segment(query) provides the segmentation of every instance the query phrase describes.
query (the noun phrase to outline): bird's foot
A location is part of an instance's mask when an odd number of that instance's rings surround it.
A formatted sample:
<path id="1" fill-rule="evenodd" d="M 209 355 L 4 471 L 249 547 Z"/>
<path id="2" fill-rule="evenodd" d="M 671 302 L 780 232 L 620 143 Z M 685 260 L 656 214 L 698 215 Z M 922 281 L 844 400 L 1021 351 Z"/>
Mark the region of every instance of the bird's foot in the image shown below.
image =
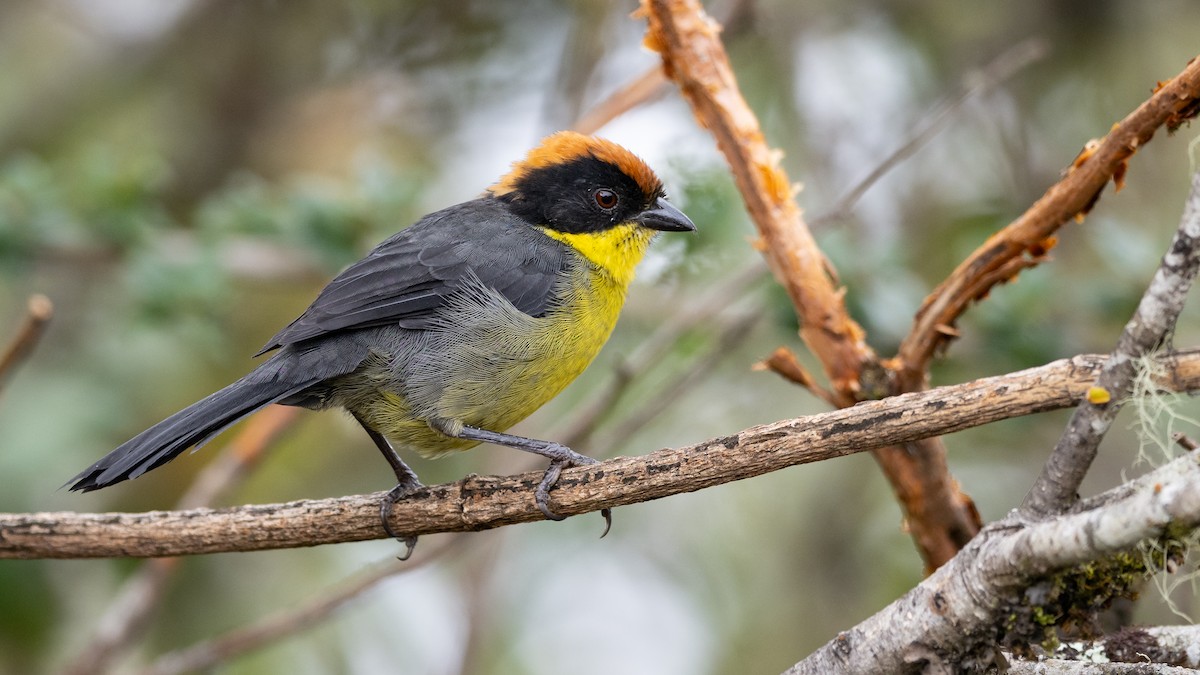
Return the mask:
<path id="1" fill-rule="evenodd" d="M 380 515 L 383 528 L 388 535 L 406 545 L 406 552 L 397 558 L 402 561 L 409 559 L 414 551 L 418 538 L 412 535 L 402 536 L 396 533 L 391 526 L 389 521 L 392 509 L 395 504 L 423 487 L 422 483 L 413 475 L 410 480 L 406 480 L 398 484 L 386 493 L 380 504 Z"/>
<path id="2" fill-rule="evenodd" d="M 549 490 L 557 483 L 563 469 L 575 466 L 581 466 L 599 463 L 596 459 L 580 454 L 562 445 L 554 444 L 545 455 L 551 458 L 551 462 L 543 476 L 535 491 L 535 502 L 537 507 L 546 518 L 557 521 L 563 520 L 566 516 L 558 514 L 551 509 L 548 503 Z M 605 521 L 605 527 L 602 533 L 601 538 L 607 535 L 612 526 L 612 518 L 611 509 L 607 508 L 601 510 L 601 514 Z"/>

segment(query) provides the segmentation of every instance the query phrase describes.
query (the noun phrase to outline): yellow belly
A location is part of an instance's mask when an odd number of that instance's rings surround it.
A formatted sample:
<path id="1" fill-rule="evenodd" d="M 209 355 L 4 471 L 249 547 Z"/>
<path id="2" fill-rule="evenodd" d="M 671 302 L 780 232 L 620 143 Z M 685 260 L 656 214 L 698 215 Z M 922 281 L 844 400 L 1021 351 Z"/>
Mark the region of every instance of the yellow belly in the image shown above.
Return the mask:
<path id="1" fill-rule="evenodd" d="M 589 271 L 566 296 L 568 301 L 544 317 L 536 318 L 525 315 L 491 325 L 455 345 L 452 358 L 438 363 L 440 389 L 433 404 L 413 405 L 399 392 L 382 390 L 355 411 L 394 443 L 429 458 L 475 446 L 475 442 L 448 437 L 431 429 L 426 420 L 433 416 L 492 431 L 503 432 L 533 413 L 578 377 L 595 358 L 611 334 L 624 301 L 624 288 L 599 271 Z"/>
<path id="2" fill-rule="evenodd" d="M 570 246 L 585 259 L 566 282 L 557 307 L 542 318 L 526 316 L 503 299 L 493 298 L 490 304 L 478 298 L 448 314 L 457 320 L 435 339 L 427 353 L 414 356 L 407 375 L 396 374 L 399 381 L 359 397 L 347 406 L 397 446 L 430 458 L 472 447 L 478 443 L 450 437 L 433 430 L 427 421 L 434 417 L 503 433 L 557 395 L 591 363 L 609 337 L 617 321 L 633 272 L 655 233 L 632 223 L 619 225 L 601 234 L 577 235 L 546 231 L 548 235 Z"/>

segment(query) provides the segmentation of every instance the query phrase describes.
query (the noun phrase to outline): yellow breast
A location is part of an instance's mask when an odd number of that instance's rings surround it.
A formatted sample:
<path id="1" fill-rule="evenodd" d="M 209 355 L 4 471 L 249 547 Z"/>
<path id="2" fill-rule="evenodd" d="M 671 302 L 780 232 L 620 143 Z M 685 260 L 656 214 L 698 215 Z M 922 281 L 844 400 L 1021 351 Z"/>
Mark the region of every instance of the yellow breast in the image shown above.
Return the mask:
<path id="1" fill-rule="evenodd" d="M 363 414 L 376 422 L 378 428 L 395 442 L 429 458 L 476 445 L 472 442 L 449 438 L 431 430 L 422 418 L 429 414 L 502 433 L 541 407 L 581 374 L 599 353 L 615 326 L 636 267 L 655 233 L 630 223 L 596 234 L 566 234 L 547 230 L 545 234 L 573 248 L 583 259 L 564 283 L 556 308 L 541 318 L 530 317 L 509 306 L 512 315 L 486 323 L 488 336 L 466 335 L 440 367 L 443 385 L 435 402 L 425 403 L 433 408 L 423 414 L 397 393 L 388 393 L 373 402 Z"/>
<path id="2" fill-rule="evenodd" d="M 567 234 L 546 230 L 546 234 L 570 246 L 586 260 L 567 282 L 558 306 L 543 318 L 531 320 L 536 325 L 527 341 L 514 337 L 514 342 L 520 342 L 528 358 L 516 359 L 512 368 L 493 374 L 489 395 L 489 405 L 472 408 L 474 401 L 463 401 L 458 407 L 466 423 L 497 431 L 503 431 L 525 418 L 559 393 L 585 370 L 607 341 L 616 324 L 637 265 L 654 235 L 652 231 L 629 223 L 598 234 Z"/>

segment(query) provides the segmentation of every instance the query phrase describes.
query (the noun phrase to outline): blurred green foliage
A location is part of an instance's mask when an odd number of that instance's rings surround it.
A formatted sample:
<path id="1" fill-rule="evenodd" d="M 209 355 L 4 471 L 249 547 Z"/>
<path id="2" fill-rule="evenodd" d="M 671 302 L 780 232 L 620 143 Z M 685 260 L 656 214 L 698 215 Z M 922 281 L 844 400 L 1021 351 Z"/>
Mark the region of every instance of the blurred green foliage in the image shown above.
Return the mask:
<path id="1" fill-rule="evenodd" d="M 160 161 L 124 156 L 115 152 L 92 149 L 80 160 L 71 162 L 65 170 L 33 154 L 20 154 L 7 158 L 0 166 L 0 255 L 7 272 L 30 261 L 40 250 L 58 248 L 92 248 L 125 250 L 143 244 L 158 230 L 170 225 L 171 220 L 163 207 L 161 191 L 168 177 L 167 169 Z"/>

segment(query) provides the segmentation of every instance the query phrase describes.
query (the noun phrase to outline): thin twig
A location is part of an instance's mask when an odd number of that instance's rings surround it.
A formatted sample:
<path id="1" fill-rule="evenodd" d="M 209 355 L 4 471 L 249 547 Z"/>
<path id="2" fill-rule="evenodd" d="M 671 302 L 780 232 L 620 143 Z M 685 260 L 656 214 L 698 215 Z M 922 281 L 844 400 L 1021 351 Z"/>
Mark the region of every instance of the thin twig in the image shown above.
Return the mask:
<path id="1" fill-rule="evenodd" d="M 168 584 L 184 559 L 177 557 L 148 559 L 139 568 L 122 586 L 110 602 L 104 614 L 93 623 L 93 629 L 86 645 L 80 650 L 62 672 L 68 675 L 84 675 L 109 672 L 113 663 L 150 625 L 150 618 L 159 606 Z"/>
<path id="2" fill-rule="evenodd" d="M 543 99 L 542 108 L 543 126 L 556 131 L 572 120 L 579 118 L 590 81 L 605 53 L 611 32 L 605 24 L 611 11 L 607 3 L 584 2 L 574 6 L 574 15 L 557 61 L 558 65 L 554 80 L 554 87 Z M 591 134 L 592 130 L 579 133 Z"/>
<path id="3" fill-rule="evenodd" d="M 652 334 L 638 346 L 626 360 L 629 367 L 635 370 L 642 370 L 649 364 L 659 362 L 676 347 L 678 341 L 692 330 L 706 325 L 716 315 L 732 307 L 742 300 L 768 276 L 769 270 L 759 261 L 755 261 L 716 284 L 704 295 L 689 303 L 685 311 L 674 313 L 666 318 Z"/>
<path id="4" fill-rule="evenodd" d="M 1179 446 L 1188 451 L 1193 451 L 1200 447 L 1194 440 L 1182 432 L 1175 432 L 1172 436 L 1173 439 Z"/>
<path id="5" fill-rule="evenodd" d="M 0 355 L 0 390 L 2 390 L 15 371 L 30 355 L 43 336 L 47 325 L 53 315 L 53 304 L 45 295 L 35 294 L 28 299 L 24 318 L 14 337 Z"/>
<path id="6" fill-rule="evenodd" d="M 1169 341 L 1192 284 L 1200 268 L 1200 171 L 1194 175 L 1180 225 L 1170 246 L 1134 314 L 1126 326 L 1112 355 L 1085 400 L 1074 413 L 1037 480 L 1022 504 L 1022 510 L 1037 517 L 1062 512 L 1077 499 L 1077 491 L 1094 459 L 1102 439 L 1132 390 L 1137 370 L 1137 359 L 1151 353 Z"/>
<path id="7" fill-rule="evenodd" d="M 205 470 L 200 472 L 187 491 L 179 500 L 178 509 L 196 508 L 210 505 L 239 485 L 261 462 L 269 450 L 273 449 L 277 440 L 297 422 L 301 415 L 301 408 L 272 404 L 250 418 L 243 430 L 232 439 L 221 454 L 206 466 Z"/>
<path id="8" fill-rule="evenodd" d="M 1107 357 L 1079 356 L 1022 372 L 873 401 L 818 415 L 755 426 L 732 435 L 686 446 L 564 470 L 557 486 L 550 493 L 551 508 L 561 515 L 575 515 L 702 489 L 804 463 L 819 461 L 886 445 L 898 445 L 1014 417 L 1078 405 Z M 146 557 L 285 548 L 384 538 L 378 506 L 383 493 L 230 508 L 124 514 L 34 513 L 0 515 L 0 558 L 67 558 L 127 556 Z M 427 487 L 396 505 L 390 523 L 396 532 L 415 535 L 486 529 L 545 519 L 531 497 L 544 472 L 536 471 L 510 476 L 469 476 L 458 482 Z M 1200 390 L 1200 349 L 1176 352 L 1159 362 L 1168 374 L 1159 384 L 1166 391 Z"/>
<path id="9" fill-rule="evenodd" d="M 834 394 L 820 385 L 815 378 L 799 361 L 793 352 L 786 347 L 780 346 L 770 356 L 756 364 L 755 369 L 772 371 L 791 382 L 805 388 L 832 407 L 837 407 L 838 403 Z"/>
<path id="10" fill-rule="evenodd" d="M 876 182 L 894 168 L 912 156 L 945 128 L 971 99 L 984 94 L 1013 76 L 1025 68 L 1045 57 L 1049 50 L 1045 41 L 1039 38 L 1031 38 L 1017 44 L 1004 52 L 980 70 L 971 72 L 965 77 L 959 93 L 954 98 L 939 105 L 916 125 L 912 135 L 821 215 L 809 219 L 809 225 L 815 229 L 832 221 L 847 217 L 860 199 Z"/>
<path id="11" fill-rule="evenodd" d="M 272 643 L 304 631 L 329 618 L 348 603 L 391 577 L 417 570 L 439 559 L 465 538 L 460 535 L 451 538 L 440 546 L 418 554 L 418 560 L 403 561 L 394 559 L 378 564 L 335 587 L 327 590 L 298 608 L 279 612 L 254 623 L 240 627 L 225 634 L 161 656 L 143 671 L 143 675 L 169 675 L 208 670 Z"/>
<path id="12" fill-rule="evenodd" d="M 667 92 L 669 83 L 660 65 L 656 65 L 624 85 L 592 108 L 575 122 L 571 129 L 584 134 L 593 134 L 614 119 L 636 107 L 661 96 Z"/>
<path id="13" fill-rule="evenodd" d="M 495 603 L 491 602 L 493 584 L 499 579 L 502 584 L 508 579 L 502 575 L 501 568 L 497 563 L 504 538 L 497 537 L 486 548 L 473 558 L 462 575 L 465 599 L 467 623 L 465 636 L 462 641 L 461 656 L 458 666 L 458 675 L 473 675 L 482 671 L 487 628 L 499 628 L 503 631 L 506 622 L 497 622 L 494 615 L 496 608 Z"/>

